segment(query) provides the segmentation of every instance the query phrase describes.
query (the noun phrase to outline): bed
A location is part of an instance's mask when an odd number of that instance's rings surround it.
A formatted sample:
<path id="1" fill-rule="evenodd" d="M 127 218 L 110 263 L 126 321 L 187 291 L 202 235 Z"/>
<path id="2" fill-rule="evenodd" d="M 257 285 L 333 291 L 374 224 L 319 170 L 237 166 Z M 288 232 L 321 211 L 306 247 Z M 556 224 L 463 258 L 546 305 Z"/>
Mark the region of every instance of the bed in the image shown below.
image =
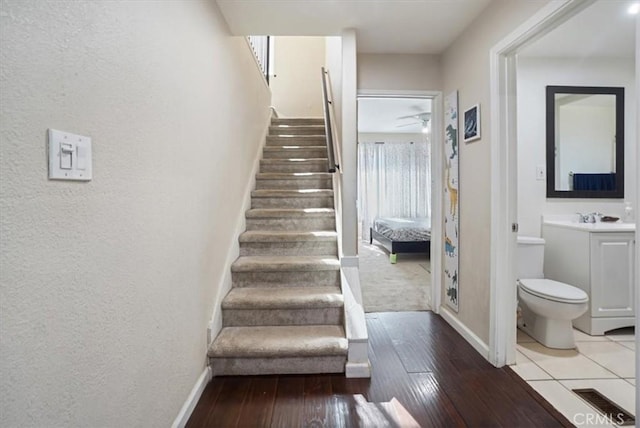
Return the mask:
<path id="1" fill-rule="evenodd" d="M 430 237 L 431 231 L 430 218 L 382 218 L 380 217 L 373 220 L 373 225 L 370 229 L 370 245 L 375 240 L 389 251 L 391 264 L 396 262 L 396 253 L 430 253 Z"/>

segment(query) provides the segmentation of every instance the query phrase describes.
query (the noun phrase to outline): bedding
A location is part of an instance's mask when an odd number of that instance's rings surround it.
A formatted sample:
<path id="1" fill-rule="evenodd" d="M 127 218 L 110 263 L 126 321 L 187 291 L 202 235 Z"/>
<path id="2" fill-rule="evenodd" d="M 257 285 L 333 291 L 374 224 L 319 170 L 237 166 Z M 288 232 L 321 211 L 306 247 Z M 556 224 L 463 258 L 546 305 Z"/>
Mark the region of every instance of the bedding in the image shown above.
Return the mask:
<path id="1" fill-rule="evenodd" d="M 430 218 L 375 218 L 373 225 L 373 230 L 393 241 L 430 241 Z"/>

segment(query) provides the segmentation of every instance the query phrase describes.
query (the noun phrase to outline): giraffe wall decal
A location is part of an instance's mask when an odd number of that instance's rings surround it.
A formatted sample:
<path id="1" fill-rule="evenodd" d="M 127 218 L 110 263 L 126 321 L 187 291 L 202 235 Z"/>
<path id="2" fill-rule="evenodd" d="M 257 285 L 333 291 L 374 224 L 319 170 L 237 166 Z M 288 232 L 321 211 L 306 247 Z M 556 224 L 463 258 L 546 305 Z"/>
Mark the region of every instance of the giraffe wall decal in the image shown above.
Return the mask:
<path id="1" fill-rule="evenodd" d="M 449 196 L 450 202 L 450 212 L 451 216 L 455 217 L 457 213 L 458 199 L 458 189 L 451 185 L 451 163 L 449 160 L 446 170 L 446 184 Z"/>
<path id="2" fill-rule="evenodd" d="M 443 278 L 446 291 L 445 304 L 454 310 L 458 312 L 460 299 L 459 286 L 459 182 L 458 172 L 460 148 L 458 144 L 458 95 L 456 90 L 444 98 L 445 109 L 444 122 L 445 135 L 444 148 L 444 171 L 445 180 L 443 192 L 449 196 L 444 199 L 444 238 L 443 245 L 444 253 L 443 266 L 445 274 Z"/>

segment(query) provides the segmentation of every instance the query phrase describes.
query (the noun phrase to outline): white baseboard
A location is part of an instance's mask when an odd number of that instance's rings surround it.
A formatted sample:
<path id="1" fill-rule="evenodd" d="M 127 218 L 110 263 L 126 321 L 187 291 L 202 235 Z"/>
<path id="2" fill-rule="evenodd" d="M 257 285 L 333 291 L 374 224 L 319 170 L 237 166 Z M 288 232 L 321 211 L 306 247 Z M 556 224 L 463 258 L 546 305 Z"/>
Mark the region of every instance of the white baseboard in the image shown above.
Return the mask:
<path id="1" fill-rule="evenodd" d="M 203 392 L 209 382 L 212 378 L 212 373 L 211 368 L 207 366 L 197 380 L 188 397 L 174 421 L 171 428 L 183 428 L 189 419 Z"/>
<path id="2" fill-rule="evenodd" d="M 359 266 L 359 257 L 357 256 L 342 256 L 340 259 L 341 267 L 354 267 L 358 268 Z"/>
<path id="3" fill-rule="evenodd" d="M 371 378 L 371 367 L 369 361 L 364 362 L 347 362 L 346 366 L 346 370 L 345 374 L 347 378 Z"/>
<path id="4" fill-rule="evenodd" d="M 489 362 L 489 346 L 484 342 L 454 315 L 449 309 L 444 306 L 440 306 L 440 315 L 450 325 L 484 358 Z"/>

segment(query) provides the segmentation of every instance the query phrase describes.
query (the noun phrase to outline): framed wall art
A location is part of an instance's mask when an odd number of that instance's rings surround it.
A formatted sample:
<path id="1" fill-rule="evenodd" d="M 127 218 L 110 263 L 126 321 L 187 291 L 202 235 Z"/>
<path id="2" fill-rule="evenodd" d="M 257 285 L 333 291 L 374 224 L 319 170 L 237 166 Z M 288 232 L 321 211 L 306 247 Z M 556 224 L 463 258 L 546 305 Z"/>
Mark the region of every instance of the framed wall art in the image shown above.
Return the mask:
<path id="1" fill-rule="evenodd" d="M 463 115 L 464 133 L 463 141 L 466 143 L 477 140 L 481 138 L 481 129 L 480 106 L 481 105 L 477 104 L 466 110 Z"/>

